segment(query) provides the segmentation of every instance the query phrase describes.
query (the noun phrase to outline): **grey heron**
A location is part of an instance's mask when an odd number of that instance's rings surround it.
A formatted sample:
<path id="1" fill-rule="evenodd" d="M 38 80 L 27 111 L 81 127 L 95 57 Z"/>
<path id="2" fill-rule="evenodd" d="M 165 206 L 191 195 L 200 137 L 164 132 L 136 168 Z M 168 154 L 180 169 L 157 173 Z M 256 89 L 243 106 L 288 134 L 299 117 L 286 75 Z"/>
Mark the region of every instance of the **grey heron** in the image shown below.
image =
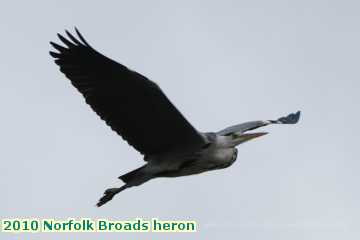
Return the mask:
<path id="1" fill-rule="evenodd" d="M 96 205 L 101 206 L 109 201 L 118 193 L 128 188 L 140 185 L 152 179 L 160 177 L 176 177 L 197 174 L 207 171 L 226 168 L 232 165 L 238 156 L 236 147 L 240 144 L 267 134 L 266 132 L 248 132 L 251 130 L 271 124 L 296 124 L 300 117 L 300 111 L 275 120 L 263 120 L 247 122 L 226 128 L 217 132 L 202 133 L 196 130 L 167 98 L 158 85 L 144 76 L 103 55 L 90 46 L 79 31 L 75 27 L 76 37 L 65 29 L 66 36 L 57 34 L 63 44 L 50 43 L 56 51 L 50 51 L 50 55 L 55 59 L 55 63 L 60 66 L 60 71 L 70 80 L 72 84 L 84 97 L 87 103 L 110 127 L 139 152 L 144 156 L 144 165 L 119 177 L 125 184 L 121 187 L 107 189 Z"/>

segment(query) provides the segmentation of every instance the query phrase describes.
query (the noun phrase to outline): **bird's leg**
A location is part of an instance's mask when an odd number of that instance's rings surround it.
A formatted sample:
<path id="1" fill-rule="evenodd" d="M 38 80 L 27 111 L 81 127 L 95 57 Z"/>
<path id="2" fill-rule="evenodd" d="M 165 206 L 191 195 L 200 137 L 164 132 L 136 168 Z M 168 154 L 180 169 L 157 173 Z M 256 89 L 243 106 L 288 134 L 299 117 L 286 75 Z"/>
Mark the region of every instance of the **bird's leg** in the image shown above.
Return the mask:
<path id="1" fill-rule="evenodd" d="M 104 196 L 100 199 L 96 205 L 99 207 L 103 205 L 112 199 L 115 195 L 128 188 L 130 186 L 126 184 L 119 188 L 111 188 L 107 189 L 104 193 Z"/>

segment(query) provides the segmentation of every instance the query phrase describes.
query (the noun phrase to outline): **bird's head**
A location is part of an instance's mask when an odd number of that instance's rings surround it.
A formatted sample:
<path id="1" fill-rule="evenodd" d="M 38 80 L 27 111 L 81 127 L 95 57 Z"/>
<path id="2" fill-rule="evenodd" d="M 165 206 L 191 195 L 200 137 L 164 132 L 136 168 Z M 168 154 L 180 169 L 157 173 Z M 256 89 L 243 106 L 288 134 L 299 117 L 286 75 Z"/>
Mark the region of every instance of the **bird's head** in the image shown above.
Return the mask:
<path id="1" fill-rule="evenodd" d="M 236 146 L 238 145 L 254 139 L 265 135 L 269 133 L 265 132 L 253 132 L 249 133 L 243 132 L 233 132 L 228 134 L 227 133 L 228 140 L 232 146 Z"/>
<path id="2" fill-rule="evenodd" d="M 265 132 L 249 132 L 259 127 L 267 125 L 269 123 L 266 121 L 253 121 L 251 122 L 247 122 L 229 127 L 218 132 L 217 134 L 224 137 L 223 139 L 225 140 L 226 144 L 232 147 L 234 147 L 238 145 L 248 141 L 265 135 L 269 133 Z"/>

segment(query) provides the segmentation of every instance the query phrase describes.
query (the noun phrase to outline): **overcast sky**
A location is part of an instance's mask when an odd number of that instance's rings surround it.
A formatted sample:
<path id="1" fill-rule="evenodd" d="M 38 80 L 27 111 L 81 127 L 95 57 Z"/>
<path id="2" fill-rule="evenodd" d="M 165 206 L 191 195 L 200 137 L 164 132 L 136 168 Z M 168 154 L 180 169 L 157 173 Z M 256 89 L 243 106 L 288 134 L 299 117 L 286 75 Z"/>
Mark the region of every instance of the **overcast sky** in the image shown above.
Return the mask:
<path id="1" fill-rule="evenodd" d="M 69 1 L 14 1 L 2 2 L 0 9 L 0 82 L 1 135 L 0 217 L 16 217 L 61 218 L 74 217 L 109 218 L 117 220 L 130 220 L 136 217 L 148 219 L 155 217 L 165 220 L 196 220 L 200 226 L 197 233 L 171 234 L 171 239 L 265 239 L 269 240 L 326 239 L 360 239 L 359 182 L 360 155 L 359 146 L 360 121 L 359 106 L 360 4 L 356 0 L 330 1 L 315 0 L 293 1 L 193 1 Z M 199 131 L 215 131 L 244 121 L 276 118 L 301 109 L 302 118 L 298 125 L 267 127 L 269 135 L 240 146 L 237 162 L 230 168 L 189 177 L 169 179 L 157 179 L 119 194 L 113 201 L 101 208 L 93 207 L 106 188 L 121 184 L 117 177 L 143 164 L 142 157 L 100 120 L 85 103 L 82 97 L 62 75 L 48 54 L 50 40 L 56 40 L 56 33 L 72 28 L 77 26 L 92 46 L 108 56 L 145 75 L 159 84 L 167 95 Z M 132 234 L 41 234 L 11 235 L 0 233 L 0 239 L 98 239 L 102 237 L 109 239 L 135 239 L 148 239 L 150 233 Z M 168 234 L 154 234 L 159 239 L 169 239 Z"/>

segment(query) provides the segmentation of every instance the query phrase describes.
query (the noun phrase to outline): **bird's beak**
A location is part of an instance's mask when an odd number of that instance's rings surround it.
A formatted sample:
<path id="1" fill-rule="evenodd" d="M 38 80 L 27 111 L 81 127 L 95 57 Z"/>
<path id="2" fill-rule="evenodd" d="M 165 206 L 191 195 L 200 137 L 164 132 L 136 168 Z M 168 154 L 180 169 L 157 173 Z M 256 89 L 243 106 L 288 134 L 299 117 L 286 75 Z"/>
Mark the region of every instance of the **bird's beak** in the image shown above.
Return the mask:
<path id="1" fill-rule="evenodd" d="M 256 133 L 245 133 L 239 136 L 238 136 L 240 141 L 243 142 L 244 142 L 260 137 L 265 135 L 269 133 L 265 132 L 258 132 Z"/>

